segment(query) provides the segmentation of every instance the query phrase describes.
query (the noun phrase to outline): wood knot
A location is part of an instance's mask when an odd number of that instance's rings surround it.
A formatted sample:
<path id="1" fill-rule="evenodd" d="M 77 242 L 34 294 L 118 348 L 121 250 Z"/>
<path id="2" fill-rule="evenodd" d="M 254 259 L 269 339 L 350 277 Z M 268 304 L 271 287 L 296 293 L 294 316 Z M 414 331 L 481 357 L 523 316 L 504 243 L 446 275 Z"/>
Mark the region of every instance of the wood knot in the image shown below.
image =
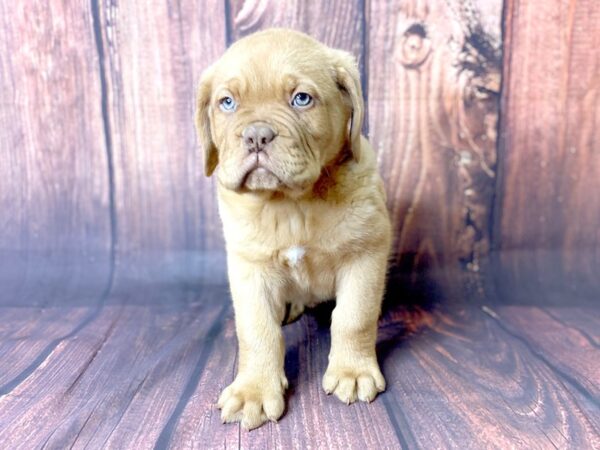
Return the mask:
<path id="1" fill-rule="evenodd" d="M 400 48 L 400 60 L 403 65 L 408 68 L 413 69 L 418 67 L 424 63 L 428 57 L 431 51 L 431 42 L 427 35 L 425 27 L 419 23 L 413 24 L 404 32 Z"/>

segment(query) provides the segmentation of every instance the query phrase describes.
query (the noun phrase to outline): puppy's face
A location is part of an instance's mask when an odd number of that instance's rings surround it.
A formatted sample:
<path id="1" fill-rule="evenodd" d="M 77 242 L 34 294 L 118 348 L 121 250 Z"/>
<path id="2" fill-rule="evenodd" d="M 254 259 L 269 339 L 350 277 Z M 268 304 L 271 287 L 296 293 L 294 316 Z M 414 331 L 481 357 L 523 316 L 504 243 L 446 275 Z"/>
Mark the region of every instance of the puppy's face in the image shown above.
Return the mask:
<path id="1" fill-rule="evenodd" d="M 209 177 L 216 168 L 219 181 L 225 188 L 240 192 L 255 191 L 280 191 L 293 193 L 304 192 L 316 182 L 324 168 L 338 160 L 341 153 L 346 150 L 355 158 L 359 158 L 360 135 L 363 113 L 363 104 L 357 67 L 351 55 L 325 46 L 303 34 L 287 30 L 268 30 L 250 36 L 235 43 L 219 61 L 205 71 L 202 77 L 198 94 L 196 124 L 205 156 L 205 172 Z"/>

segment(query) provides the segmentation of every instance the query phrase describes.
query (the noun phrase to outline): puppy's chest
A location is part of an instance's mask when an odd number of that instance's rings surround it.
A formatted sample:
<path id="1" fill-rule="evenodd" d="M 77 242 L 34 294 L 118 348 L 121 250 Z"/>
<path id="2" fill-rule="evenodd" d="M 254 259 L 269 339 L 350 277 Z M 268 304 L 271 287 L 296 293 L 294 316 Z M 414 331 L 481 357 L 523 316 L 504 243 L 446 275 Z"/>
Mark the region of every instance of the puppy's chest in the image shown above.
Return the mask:
<path id="1" fill-rule="evenodd" d="M 298 245 L 293 245 L 279 251 L 276 259 L 280 267 L 280 273 L 283 272 L 296 290 L 311 294 L 315 297 L 322 300 L 334 297 L 335 278 L 334 263 L 330 261 L 331 257 L 319 250 L 308 246 Z"/>

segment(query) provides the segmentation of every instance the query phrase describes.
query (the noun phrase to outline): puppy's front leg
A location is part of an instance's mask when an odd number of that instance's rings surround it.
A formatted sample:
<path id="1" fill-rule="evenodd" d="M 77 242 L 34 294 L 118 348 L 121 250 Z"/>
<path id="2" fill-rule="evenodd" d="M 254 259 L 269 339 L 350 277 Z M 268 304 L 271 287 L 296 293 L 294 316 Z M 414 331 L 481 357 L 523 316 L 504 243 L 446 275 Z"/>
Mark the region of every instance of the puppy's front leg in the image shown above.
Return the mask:
<path id="1" fill-rule="evenodd" d="M 284 409 L 283 393 L 287 386 L 287 380 L 284 373 L 284 344 L 281 324 L 285 311 L 285 305 L 281 298 L 281 288 L 278 284 L 278 279 L 259 266 L 248 263 L 235 256 L 229 255 L 229 275 L 234 307 L 239 350 L 238 357 L 238 373 L 233 383 L 222 392 L 217 405 L 221 410 L 221 417 L 224 422 L 241 421 L 243 427 L 247 429 L 256 428 L 268 420 L 276 421 L 282 414 Z"/>
<path id="2" fill-rule="evenodd" d="M 323 379 L 323 388 L 329 394 L 333 393 L 342 401 L 349 404 L 355 401 L 357 397 L 362 401 L 371 402 L 379 392 L 385 391 L 385 381 L 378 365 L 375 349 L 378 319 L 384 290 L 387 259 L 387 250 L 376 254 L 358 255 L 355 260 L 343 265 L 338 275 L 336 306 L 332 314 L 331 337 L 331 348 L 329 356 L 329 364 Z"/>

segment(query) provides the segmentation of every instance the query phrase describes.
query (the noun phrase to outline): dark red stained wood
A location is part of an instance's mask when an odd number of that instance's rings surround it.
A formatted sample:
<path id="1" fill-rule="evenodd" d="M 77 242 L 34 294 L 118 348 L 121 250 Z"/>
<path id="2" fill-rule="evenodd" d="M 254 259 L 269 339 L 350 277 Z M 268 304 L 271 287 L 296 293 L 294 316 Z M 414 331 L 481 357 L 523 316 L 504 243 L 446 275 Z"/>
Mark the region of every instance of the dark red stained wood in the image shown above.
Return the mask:
<path id="1" fill-rule="evenodd" d="M 173 2 L 154 0 L 113 3 L 100 2 L 99 10 L 104 47 L 105 75 L 107 83 L 108 107 L 114 164 L 118 248 L 125 256 L 143 249 L 154 251 L 214 250 L 222 247 L 220 223 L 217 213 L 213 182 L 204 178 L 202 160 L 194 128 L 195 91 L 201 71 L 220 56 L 226 47 L 224 1 Z"/>
<path id="2" fill-rule="evenodd" d="M 506 55 L 504 74 L 503 117 L 501 127 L 500 158 L 501 176 L 498 188 L 497 243 L 504 251 L 502 260 L 517 283 L 528 267 L 538 267 L 537 281 L 548 284 L 556 281 L 556 272 L 548 269 L 549 265 L 554 265 L 568 276 L 565 280 L 574 290 L 587 282 L 596 283 L 600 257 L 600 195 L 600 92 L 600 3 L 593 0 L 548 1 L 542 0 L 526 1 L 508 0 L 505 9 L 506 36 L 505 46 L 511 50 Z M 548 258 L 547 250 L 556 250 L 555 261 Z M 513 251 L 527 249 L 530 253 L 519 255 Z"/>
<path id="3" fill-rule="evenodd" d="M 0 124 L 0 263 L 6 271 L 14 259 L 47 252 L 67 254 L 74 259 L 89 257 L 93 251 L 95 257 L 107 261 L 111 244 L 110 193 L 107 157 L 100 100 L 101 92 L 96 45 L 93 30 L 93 18 L 88 3 L 80 4 L 49 1 L 42 4 L 0 4 Z M 6 254 L 14 250 L 23 251 L 22 255 Z"/>
<path id="4" fill-rule="evenodd" d="M 578 387 L 590 397 L 600 399 L 600 344 L 576 325 L 564 323 L 560 315 L 551 314 L 541 308 L 526 306 L 502 306 L 493 310 L 512 333 L 525 339 L 533 345 L 539 355 L 557 370 L 564 374 Z M 598 319 L 592 310 L 590 315 Z"/>
<path id="5" fill-rule="evenodd" d="M 489 212 L 495 180 L 495 145 L 498 110 L 497 95 L 500 80 L 499 39 L 502 1 L 487 2 L 484 11 L 477 16 L 478 7 L 470 2 L 406 1 L 402 2 L 369 2 L 367 11 L 369 119 L 371 141 L 377 153 L 389 195 L 389 203 L 396 232 L 396 260 L 403 271 L 442 265 L 459 260 L 468 268 L 478 271 L 480 256 L 485 255 L 489 246 Z"/>
<path id="6" fill-rule="evenodd" d="M 589 405 L 565 388 L 565 378 L 537 358 L 530 347 L 503 330 L 493 319 L 482 317 L 482 313 L 467 308 L 451 314 L 433 314 L 430 328 L 425 328 L 416 336 L 407 338 L 400 347 L 392 340 L 384 369 L 388 379 L 393 379 L 389 399 L 391 414 L 401 424 L 406 426 L 405 439 L 410 447 L 436 447 L 509 448 L 513 447 L 534 448 L 558 447 L 593 448 L 600 443 L 599 424 L 597 418 L 597 406 Z"/>

